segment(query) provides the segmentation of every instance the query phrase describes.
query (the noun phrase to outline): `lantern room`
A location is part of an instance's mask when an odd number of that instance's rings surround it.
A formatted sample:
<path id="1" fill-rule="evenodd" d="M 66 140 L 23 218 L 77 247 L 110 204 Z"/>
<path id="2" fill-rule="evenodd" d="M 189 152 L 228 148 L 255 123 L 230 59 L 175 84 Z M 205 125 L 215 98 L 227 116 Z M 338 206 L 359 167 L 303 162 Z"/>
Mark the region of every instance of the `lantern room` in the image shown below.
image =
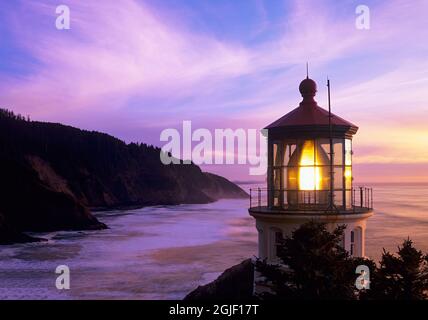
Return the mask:
<path id="1" fill-rule="evenodd" d="M 293 209 L 319 209 L 333 207 L 346 210 L 352 208 L 355 195 L 352 186 L 353 177 L 352 172 L 352 138 L 359 128 L 347 121 L 318 106 L 314 98 L 317 91 L 317 85 L 312 79 L 306 78 L 300 83 L 299 90 L 303 98 L 299 106 L 281 118 L 266 127 L 268 131 L 268 162 L 267 195 L 269 208 Z"/>

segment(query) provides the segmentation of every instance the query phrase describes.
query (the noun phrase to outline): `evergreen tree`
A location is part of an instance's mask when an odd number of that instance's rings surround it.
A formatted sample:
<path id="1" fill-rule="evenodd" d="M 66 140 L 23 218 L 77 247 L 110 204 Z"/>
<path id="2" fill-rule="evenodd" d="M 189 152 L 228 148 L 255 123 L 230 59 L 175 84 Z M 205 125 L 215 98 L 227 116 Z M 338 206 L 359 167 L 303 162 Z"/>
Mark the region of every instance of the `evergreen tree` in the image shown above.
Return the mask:
<path id="1" fill-rule="evenodd" d="M 367 298 L 374 299 L 407 300 L 420 300 L 428 298 L 428 257 L 414 247 L 411 240 L 408 239 L 403 242 L 402 247 L 399 247 L 396 256 L 384 250 L 379 267 L 373 278 L 372 290 L 367 293 Z"/>
<path id="2" fill-rule="evenodd" d="M 341 245 L 345 226 L 338 227 L 332 232 L 326 231 L 326 225 L 312 221 L 303 225 L 294 231 L 291 237 L 284 239 L 278 248 L 278 256 L 283 265 L 270 265 L 263 261 L 258 260 L 255 267 L 266 279 L 271 286 L 273 292 L 262 294 L 261 298 L 266 299 L 356 299 L 358 295 L 355 285 L 355 281 L 358 275 L 354 272 L 357 264 L 365 264 L 372 268 L 376 265 L 370 260 L 352 258 Z"/>

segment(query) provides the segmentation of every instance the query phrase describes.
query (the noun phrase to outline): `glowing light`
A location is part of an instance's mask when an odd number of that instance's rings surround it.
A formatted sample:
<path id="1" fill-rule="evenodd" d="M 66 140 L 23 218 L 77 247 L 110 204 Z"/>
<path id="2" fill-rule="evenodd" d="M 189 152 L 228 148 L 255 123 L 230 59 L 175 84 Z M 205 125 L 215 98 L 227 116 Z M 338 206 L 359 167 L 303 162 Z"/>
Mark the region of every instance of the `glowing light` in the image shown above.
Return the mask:
<path id="1" fill-rule="evenodd" d="M 352 169 L 350 167 L 346 167 L 345 170 L 345 174 L 344 172 L 345 178 L 350 179 L 352 176 Z"/>
<path id="2" fill-rule="evenodd" d="M 314 142 L 310 140 L 304 142 L 302 149 L 300 161 L 299 165 L 303 167 L 299 167 L 299 190 L 321 190 L 321 185 L 322 177 L 320 168 L 315 166 L 319 162 L 315 154 Z"/>

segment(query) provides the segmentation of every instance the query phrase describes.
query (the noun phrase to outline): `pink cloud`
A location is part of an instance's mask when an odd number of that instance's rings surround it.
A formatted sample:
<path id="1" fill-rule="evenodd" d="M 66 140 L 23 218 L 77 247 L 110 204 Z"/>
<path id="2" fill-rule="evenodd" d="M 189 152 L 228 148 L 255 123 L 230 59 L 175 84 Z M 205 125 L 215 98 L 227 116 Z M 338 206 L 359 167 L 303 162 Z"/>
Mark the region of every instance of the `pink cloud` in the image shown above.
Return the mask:
<path id="1" fill-rule="evenodd" d="M 20 42 L 41 64 L 40 68 L 24 79 L 7 79 L 9 84 L 2 88 L 6 96 L 2 102 L 14 105 L 20 111 L 54 118 L 57 111 L 64 112 L 88 108 L 109 109 L 120 108 L 130 96 L 152 94 L 167 95 L 188 88 L 206 78 L 219 78 L 240 73 L 247 68 L 247 54 L 244 49 L 226 44 L 185 30 L 178 30 L 164 21 L 160 21 L 150 9 L 132 0 L 125 0 L 119 5 L 114 1 L 103 1 L 102 5 L 94 2 L 69 1 L 72 19 L 72 26 L 70 31 L 59 31 L 54 28 L 54 5 L 43 5 L 34 3 L 22 9 L 32 11 L 26 20 L 23 12 L 14 12 L 22 18 L 15 21 L 15 31 Z M 52 20 L 52 25 L 38 29 L 38 22 L 44 19 Z"/>

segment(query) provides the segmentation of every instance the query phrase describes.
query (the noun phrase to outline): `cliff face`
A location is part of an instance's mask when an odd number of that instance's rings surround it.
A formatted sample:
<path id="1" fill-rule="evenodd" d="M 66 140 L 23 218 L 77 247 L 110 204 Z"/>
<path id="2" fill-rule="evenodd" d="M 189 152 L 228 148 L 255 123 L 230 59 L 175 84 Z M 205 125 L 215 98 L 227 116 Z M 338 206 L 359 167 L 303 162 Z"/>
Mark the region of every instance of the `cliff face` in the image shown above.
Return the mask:
<path id="1" fill-rule="evenodd" d="M 2 196 L 2 201 L 0 201 L 0 212 L 2 212 L 4 220 L 15 229 L 21 231 L 48 231 L 64 229 L 100 229 L 105 228 L 105 225 L 97 221 L 97 219 L 90 214 L 89 210 L 78 201 L 73 195 L 65 193 L 47 184 L 40 180 L 37 173 L 25 162 L 20 163 L 19 160 L 15 160 L 3 158 L 0 170 L 0 193 Z"/>
<path id="2" fill-rule="evenodd" d="M 5 110 L 0 110 L 0 217 L 17 231 L 47 231 L 65 229 L 98 229 L 107 227 L 90 214 L 88 208 L 118 208 L 134 206 L 178 204 L 185 203 L 207 203 L 222 198 L 239 198 L 248 196 L 243 190 L 226 179 L 215 175 L 202 172 L 197 165 L 163 165 L 160 161 L 160 149 L 143 144 L 127 144 L 106 134 L 86 131 L 59 124 L 26 121 Z"/>

